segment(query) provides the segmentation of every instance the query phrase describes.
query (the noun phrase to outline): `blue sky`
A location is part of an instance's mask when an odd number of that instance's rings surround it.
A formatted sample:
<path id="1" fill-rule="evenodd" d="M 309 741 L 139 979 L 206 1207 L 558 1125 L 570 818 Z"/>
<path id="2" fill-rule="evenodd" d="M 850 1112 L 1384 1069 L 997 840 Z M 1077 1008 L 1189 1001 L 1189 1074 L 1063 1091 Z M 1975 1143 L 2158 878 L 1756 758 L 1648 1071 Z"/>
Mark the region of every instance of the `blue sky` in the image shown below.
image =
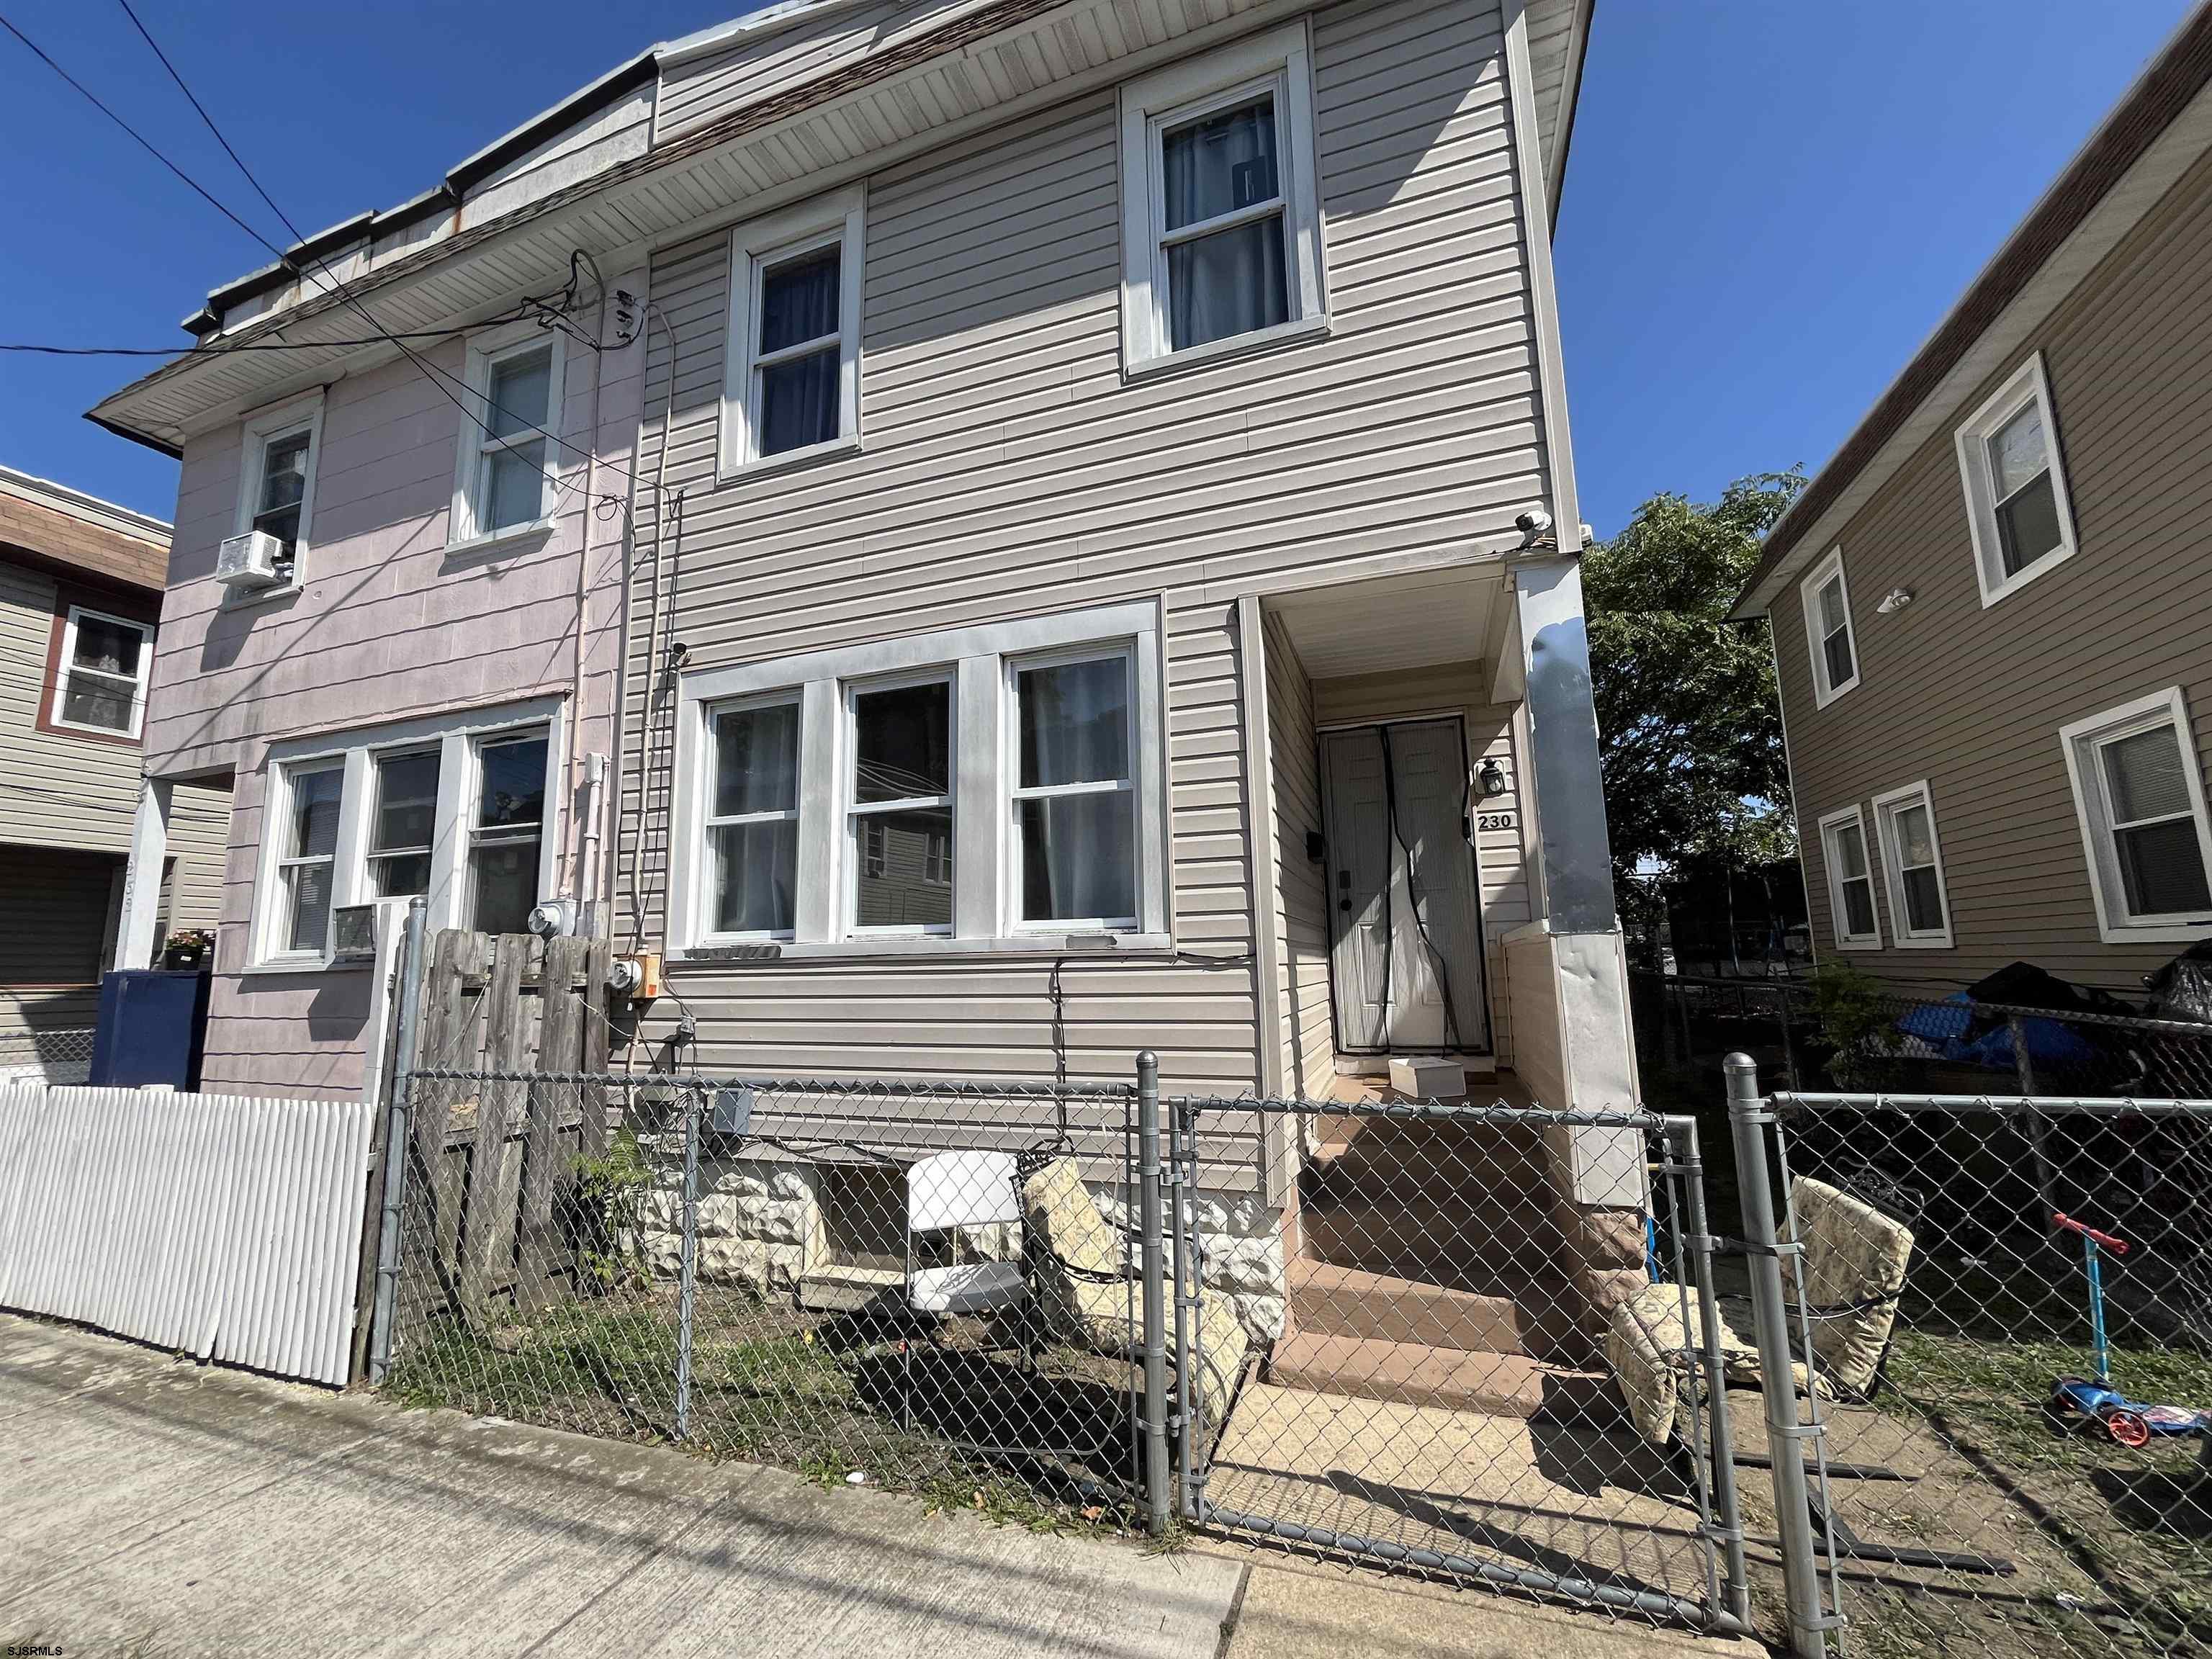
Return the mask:
<path id="1" fill-rule="evenodd" d="M 1606 535 L 1655 489 L 1710 497 L 1735 476 L 1825 459 L 2186 9 L 2186 0 L 2109 0 L 2089 13 L 2067 0 L 1879 0 L 1840 8 L 1788 0 L 1600 0 L 1556 250 L 1583 516 Z M 295 9 L 274 27 L 264 6 L 133 3 L 288 216 L 306 231 L 414 196 L 471 151 L 645 46 L 733 15 L 730 0 L 600 7 L 556 0 L 530 7 L 410 3 Z M 209 288 L 267 261 L 267 252 L 213 212 L 8 38 L 0 42 L 0 339 L 163 346 Z M 174 464 L 83 422 L 81 412 L 137 372 L 128 362 L 0 357 L 0 461 L 166 516 L 173 509 Z M 112 0 L 0 0 L 0 9 L 273 241 L 289 240 L 228 164 Z"/>

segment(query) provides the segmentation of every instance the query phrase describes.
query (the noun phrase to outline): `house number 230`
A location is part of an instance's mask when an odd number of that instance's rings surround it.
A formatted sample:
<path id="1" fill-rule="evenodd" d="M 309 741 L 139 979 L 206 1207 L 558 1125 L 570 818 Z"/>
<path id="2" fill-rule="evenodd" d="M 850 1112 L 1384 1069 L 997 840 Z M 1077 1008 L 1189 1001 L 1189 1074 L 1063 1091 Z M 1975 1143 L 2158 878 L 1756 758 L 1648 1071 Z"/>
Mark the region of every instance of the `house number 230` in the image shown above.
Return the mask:
<path id="1" fill-rule="evenodd" d="M 1477 815 L 1477 831 L 1508 830 L 1515 827 L 1514 816 L 1510 813 L 1490 813 Z"/>

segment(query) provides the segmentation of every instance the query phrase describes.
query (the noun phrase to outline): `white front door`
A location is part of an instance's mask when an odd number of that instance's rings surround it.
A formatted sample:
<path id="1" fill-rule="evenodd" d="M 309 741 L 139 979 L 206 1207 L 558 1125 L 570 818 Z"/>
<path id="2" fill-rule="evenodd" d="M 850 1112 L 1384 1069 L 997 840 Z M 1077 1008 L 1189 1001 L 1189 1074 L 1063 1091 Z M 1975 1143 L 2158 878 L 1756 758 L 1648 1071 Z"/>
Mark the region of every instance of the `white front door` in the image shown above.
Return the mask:
<path id="1" fill-rule="evenodd" d="M 1464 732 L 1459 719 L 1395 722 L 1330 731 L 1322 736 L 1328 893 L 1331 921 L 1332 989 L 1338 1051 L 1348 1054 L 1425 1051 L 1487 1052 L 1489 1046 L 1482 981 L 1481 922 L 1475 854 L 1467 830 L 1471 802 Z"/>

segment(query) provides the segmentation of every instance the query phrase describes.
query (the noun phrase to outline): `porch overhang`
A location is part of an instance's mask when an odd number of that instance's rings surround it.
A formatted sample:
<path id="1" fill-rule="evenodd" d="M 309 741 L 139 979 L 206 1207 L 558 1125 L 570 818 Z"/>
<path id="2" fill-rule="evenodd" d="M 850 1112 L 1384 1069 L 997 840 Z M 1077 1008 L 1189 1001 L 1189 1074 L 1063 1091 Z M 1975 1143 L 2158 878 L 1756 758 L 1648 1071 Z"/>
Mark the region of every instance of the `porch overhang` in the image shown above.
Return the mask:
<path id="1" fill-rule="evenodd" d="M 1478 661 L 1492 665 L 1511 611 L 1504 558 L 1492 556 L 1442 567 L 1304 589 L 1264 599 L 1265 610 L 1281 622 L 1309 678 L 1316 680 L 1345 678 L 1379 672 Z"/>

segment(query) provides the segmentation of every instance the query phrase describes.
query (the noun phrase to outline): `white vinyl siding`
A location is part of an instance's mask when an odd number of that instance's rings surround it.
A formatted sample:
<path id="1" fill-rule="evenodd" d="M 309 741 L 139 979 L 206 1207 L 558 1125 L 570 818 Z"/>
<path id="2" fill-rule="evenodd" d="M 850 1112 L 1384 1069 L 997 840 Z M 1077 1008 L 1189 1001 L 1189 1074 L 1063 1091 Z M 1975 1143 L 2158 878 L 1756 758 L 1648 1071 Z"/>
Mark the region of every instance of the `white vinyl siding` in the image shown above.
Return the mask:
<path id="1" fill-rule="evenodd" d="M 2064 562 L 2076 551 L 2071 508 L 2044 357 L 2039 351 L 2025 362 L 1957 430 L 1955 439 L 1983 605 L 1990 605 Z"/>
<path id="2" fill-rule="evenodd" d="M 1873 852 L 1868 840 L 1863 812 L 1856 805 L 1821 817 L 1819 829 L 1837 946 L 1844 951 L 1880 949 L 1881 939 L 1876 897 Z"/>
<path id="3" fill-rule="evenodd" d="M 2174 688 L 2068 726 L 2060 733 L 2103 938 L 2112 943 L 2137 939 L 2182 941 L 2212 936 L 2212 822 L 2208 817 L 2197 751 L 2182 693 Z"/>
<path id="4" fill-rule="evenodd" d="M 1899 948 L 1950 949 L 1954 941 L 1931 792 L 1926 781 L 1876 797 L 1872 803 L 1891 908 L 1893 933 Z"/>

